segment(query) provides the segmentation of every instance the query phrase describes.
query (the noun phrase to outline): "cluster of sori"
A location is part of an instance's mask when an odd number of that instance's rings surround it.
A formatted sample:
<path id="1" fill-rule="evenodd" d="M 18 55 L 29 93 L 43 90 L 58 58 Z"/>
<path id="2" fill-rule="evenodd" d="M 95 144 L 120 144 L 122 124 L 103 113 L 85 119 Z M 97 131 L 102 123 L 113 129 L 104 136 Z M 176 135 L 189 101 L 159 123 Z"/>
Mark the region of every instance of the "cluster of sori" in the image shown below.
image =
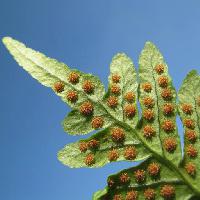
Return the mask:
<path id="1" fill-rule="evenodd" d="M 198 96 L 195 100 L 196 101 L 194 105 L 195 106 L 194 108 L 190 103 L 182 103 L 182 105 L 180 107 L 182 111 L 183 115 L 183 122 L 185 130 L 185 169 L 188 174 L 192 177 L 194 178 L 196 174 L 196 164 L 194 163 L 198 162 L 196 159 L 198 155 L 197 146 L 196 144 L 198 139 L 197 133 L 198 133 L 196 121 L 194 119 L 195 114 L 194 111 L 195 108 L 200 106 L 200 100 Z"/>
<path id="2" fill-rule="evenodd" d="M 111 93 L 107 100 L 107 104 L 110 108 L 114 109 L 118 106 L 119 102 L 118 101 L 118 97 L 119 95 L 124 95 L 123 97 L 125 101 L 125 104 L 123 108 L 124 113 L 126 117 L 130 119 L 134 117 L 136 114 L 136 108 L 134 104 L 135 102 L 135 96 L 134 92 L 130 91 L 128 91 L 124 94 L 122 94 L 122 92 L 120 86 L 121 77 L 117 74 L 113 74 L 111 78 L 112 84 L 111 82 L 110 91 Z"/>
<path id="3" fill-rule="evenodd" d="M 169 80 L 167 76 L 162 74 L 166 73 L 165 72 L 165 66 L 162 64 L 157 64 L 154 69 L 155 73 L 154 78 L 156 82 L 154 88 L 152 88 L 152 83 L 148 82 L 142 84 L 142 89 L 146 94 L 142 100 L 142 104 L 143 104 L 145 108 L 143 111 L 143 118 L 145 119 L 146 123 L 144 127 L 143 128 L 143 136 L 147 139 L 151 139 L 156 135 L 156 131 L 154 127 L 152 126 L 154 121 L 155 115 L 154 111 L 155 101 L 163 102 L 162 108 L 162 114 L 164 119 L 161 123 L 161 128 L 164 132 L 168 134 L 168 137 L 164 138 L 163 142 L 163 146 L 166 151 L 170 153 L 172 153 L 176 150 L 177 144 L 175 137 L 171 136 L 169 136 L 169 133 L 173 133 L 175 131 L 176 127 L 174 121 L 174 113 L 175 107 L 173 101 L 173 92 L 169 86 Z M 155 94 L 151 94 L 153 89 L 157 91 L 153 91 Z M 156 96 L 157 99 L 153 98 Z"/>
<path id="4" fill-rule="evenodd" d="M 175 190 L 174 186 L 167 184 L 162 185 L 160 188 L 159 194 L 157 194 L 156 190 L 154 188 L 146 187 L 143 192 L 143 195 L 141 190 L 137 191 L 137 190 L 133 188 L 135 187 L 130 185 L 140 184 L 144 184 L 148 176 L 152 179 L 157 179 L 160 175 L 161 168 L 159 163 L 155 162 L 150 162 L 146 168 L 147 169 L 139 169 L 132 171 L 126 171 L 122 172 L 116 177 L 109 177 L 108 182 L 108 187 L 120 191 L 120 188 L 124 186 L 130 189 L 126 193 L 120 192 L 116 193 L 118 194 L 113 194 L 112 200 L 134 200 L 138 199 L 138 196 L 141 195 L 146 200 L 153 200 L 155 199 L 157 195 L 159 195 L 162 197 L 167 200 L 168 199 L 173 199 L 175 196 Z"/>
<path id="5" fill-rule="evenodd" d="M 80 105 L 79 110 L 82 115 L 86 117 L 92 116 L 94 111 L 94 105 L 88 100 L 89 101 L 85 101 Z M 90 80 L 84 80 L 81 86 L 82 88 L 82 92 L 87 93 L 85 94 L 90 95 L 94 93 L 95 87 L 94 83 Z M 104 123 L 104 121 L 102 117 L 98 116 L 94 116 L 91 121 L 91 126 L 95 129 L 102 128 Z M 72 90 L 68 90 L 66 96 L 67 100 L 71 103 L 76 103 L 78 100 L 78 92 L 74 89 Z M 68 76 L 68 80 L 70 84 L 75 85 L 79 83 L 80 79 L 80 75 L 76 72 L 71 72 Z M 64 83 L 60 82 L 56 82 L 54 85 L 54 90 L 58 93 L 60 93 L 64 91 L 65 87 Z"/>
<path id="6" fill-rule="evenodd" d="M 107 158 L 109 162 L 115 161 L 121 156 L 123 156 L 124 159 L 129 160 L 134 160 L 137 156 L 137 151 L 135 146 L 133 145 L 129 145 L 125 147 L 125 145 L 122 145 L 124 142 L 126 138 L 126 134 L 124 130 L 120 127 L 114 126 L 116 127 L 111 128 L 106 135 L 106 136 L 99 138 L 101 139 L 92 138 L 94 139 L 84 140 L 80 142 L 79 143 L 79 148 L 80 152 L 85 153 L 84 163 L 88 166 L 90 166 L 94 164 L 95 162 L 95 155 L 96 151 L 100 146 L 101 140 L 103 140 L 105 142 L 110 143 L 110 144 L 114 146 L 109 150 L 108 149 Z M 111 142 L 112 140 L 113 144 L 111 144 L 110 140 Z"/>

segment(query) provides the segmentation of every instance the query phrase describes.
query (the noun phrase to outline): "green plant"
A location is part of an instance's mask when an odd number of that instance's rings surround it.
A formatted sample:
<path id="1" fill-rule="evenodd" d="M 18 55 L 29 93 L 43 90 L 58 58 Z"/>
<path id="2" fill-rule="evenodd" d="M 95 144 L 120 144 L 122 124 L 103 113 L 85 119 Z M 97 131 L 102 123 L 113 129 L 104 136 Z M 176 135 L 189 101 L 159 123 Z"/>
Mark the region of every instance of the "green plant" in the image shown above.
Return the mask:
<path id="1" fill-rule="evenodd" d="M 58 96 L 73 109 L 63 121 L 64 130 L 71 135 L 78 135 L 90 133 L 91 131 L 101 129 L 88 138 L 65 146 L 58 154 L 58 159 L 64 164 L 70 167 L 100 167 L 108 163 L 116 161 L 143 161 L 138 166 L 124 170 L 107 178 L 108 185 L 104 190 L 96 192 L 93 197 L 94 200 L 127 200 L 144 199 L 148 200 L 159 199 L 172 200 L 170 199 L 184 200 L 193 198 L 200 199 L 200 159 L 198 149 L 200 142 L 199 138 L 200 132 L 200 78 L 196 71 L 191 71 L 186 77 L 178 93 L 178 104 L 176 100 L 176 92 L 172 84 L 172 80 L 168 73 L 168 68 L 159 51 L 152 43 L 147 42 L 143 50 L 139 59 L 139 68 L 138 77 L 131 59 L 122 53 L 116 55 L 113 59 L 110 67 L 109 88 L 106 93 L 103 85 L 97 77 L 70 68 L 64 64 L 59 62 L 29 48 L 19 42 L 8 37 L 4 37 L 3 42 L 18 63 L 23 68 L 42 84 L 53 89 Z M 178 113 L 183 123 L 184 131 L 184 153 L 182 153 L 180 140 L 176 124 L 176 119 Z M 141 107 L 142 117 L 139 118 L 138 99 Z"/>

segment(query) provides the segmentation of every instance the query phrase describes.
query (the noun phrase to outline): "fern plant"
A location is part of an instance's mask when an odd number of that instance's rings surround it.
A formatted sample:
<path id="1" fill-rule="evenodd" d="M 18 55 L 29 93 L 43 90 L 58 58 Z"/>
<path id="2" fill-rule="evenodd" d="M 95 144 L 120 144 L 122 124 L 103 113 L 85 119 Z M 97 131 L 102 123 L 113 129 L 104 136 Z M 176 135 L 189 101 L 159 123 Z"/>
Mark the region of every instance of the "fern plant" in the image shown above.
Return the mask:
<path id="1" fill-rule="evenodd" d="M 116 174 L 109 176 L 107 180 L 107 187 L 93 195 L 94 200 L 138 200 L 143 199 L 148 200 L 161 199 L 170 200 L 175 199 L 179 200 L 196 199 L 200 199 L 200 159 L 198 149 L 200 142 L 200 78 L 197 72 L 193 70 L 186 77 L 178 93 L 178 102 L 176 93 L 169 75 L 167 66 L 160 52 L 151 42 L 147 42 L 139 58 L 139 70 L 137 74 L 133 63 L 129 57 L 122 53 L 116 55 L 112 60 L 110 67 L 109 85 L 107 93 L 102 83 L 97 77 L 70 68 L 63 63 L 57 61 L 27 47 L 23 44 L 9 37 L 4 37 L 3 42 L 18 63 L 22 67 L 43 85 L 52 88 L 57 95 L 73 109 L 65 118 L 62 123 L 65 131 L 72 135 L 76 135 L 87 134 L 95 130 L 97 130 L 90 138 L 66 145 L 63 149 L 58 152 L 58 158 L 63 164 L 72 168 L 87 167 L 101 167 L 111 162 L 124 161 L 143 161 L 138 166 L 123 170 Z M 182 152 L 180 139 L 176 123 L 176 118 L 178 114 L 182 120 L 184 131 L 184 151 Z M 140 104 L 140 110 L 137 108 Z"/>

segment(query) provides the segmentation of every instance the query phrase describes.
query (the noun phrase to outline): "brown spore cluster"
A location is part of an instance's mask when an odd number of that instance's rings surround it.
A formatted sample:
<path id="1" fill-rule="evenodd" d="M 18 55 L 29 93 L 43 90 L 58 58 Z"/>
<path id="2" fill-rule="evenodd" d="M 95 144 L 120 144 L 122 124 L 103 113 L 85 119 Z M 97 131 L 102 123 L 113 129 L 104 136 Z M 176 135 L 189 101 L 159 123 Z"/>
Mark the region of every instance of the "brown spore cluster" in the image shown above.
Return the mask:
<path id="1" fill-rule="evenodd" d="M 134 174 L 136 181 L 136 182 L 140 183 L 144 182 L 146 177 L 145 172 L 144 170 L 139 169 L 135 171 Z"/>
<path id="2" fill-rule="evenodd" d="M 110 108 L 114 108 L 113 109 L 117 107 L 118 103 L 118 98 L 114 96 L 110 96 L 107 100 L 107 104 Z"/>
<path id="3" fill-rule="evenodd" d="M 124 155 L 125 159 L 130 160 L 134 160 L 135 159 L 137 155 L 137 151 L 135 147 L 133 146 L 129 146 L 125 148 Z"/>
<path id="4" fill-rule="evenodd" d="M 154 200 L 156 196 L 156 194 L 155 190 L 151 188 L 147 188 L 146 190 L 145 188 L 144 194 L 145 200 Z"/>
<path id="5" fill-rule="evenodd" d="M 71 72 L 68 77 L 68 81 L 72 84 L 77 84 L 79 81 L 80 75 L 79 74 L 75 72 Z"/>
<path id="6" fill-rule="evenodd" d="M 89 116 L 93 114 L 94 107 L 93 106 L 91 102 L 87 101 L 83 103 L 82 103 L 80 107 L 80 113 L 85 116 Z"/>
<path id="7" fill-rule="evenodd" d="M 71 102 L 71 103 L 75 103 L 78 99 L 78 95 L 76 91 L 72 90 L 70 90 L 69 92 L 68 90 L 67 96 L 67 100 Z"/>
<path id="8" fill-rule="evenodd" d="M 144 125 L 143 132 L 143 136 L 147 139 L 152 139 L 152 137 L 154 137 L 156 133 L 155 129 L 150 125 L 146 125 L 145 127 Z"/>
<path id="9" fill-rule="evenodd" d="M 103 118 L 99 116 L 94 116 L 96 117 L 93 117 L 91 124 L 94 129 L 98 129 L 103 127 L 104 123 L 104 119 Z"/>
<path id="10" fill-rule="evenodd" d="M 113 141 L 119 143 L 123 142 L 125 138 L 125 133 L 123 129 L 118 127 L 116 127 L 112 129 L 111 132 L 111 136 Z"/>
<path id="11" fill-rule="evenodd" d="M 93 85 L 92 81 L 88 80 L 86 80 L 83 82 L 82 89 L 83 89 L 85 93 L 90 94 L 94 92 L 94 87 L 95 89 L 94 83 Z"/>
<path id="12" fill-rule="evenodd" d="M 54 90 L 58 93 L 60 93 L 64 91 L 64 83 L 60 82 L 56 82 L 55 84 L 54 82 Z"/>
<path id="13" fill-rule="evenodd" d="M 110 162 L 115 161 L 119 158 L 119 154 L 117 150 L 115 149 L 113 149 L 109 151 L 108 154 L 108 158 Z"/>
<path id="14" fill-rule="evenodd" d="M 130 118 L 134 117 L 136 113 L 136 109 L 134 105 L 130 104 L 128 104 L 124 106 L 124 112 L 126 116 L 126 117 Z"/>

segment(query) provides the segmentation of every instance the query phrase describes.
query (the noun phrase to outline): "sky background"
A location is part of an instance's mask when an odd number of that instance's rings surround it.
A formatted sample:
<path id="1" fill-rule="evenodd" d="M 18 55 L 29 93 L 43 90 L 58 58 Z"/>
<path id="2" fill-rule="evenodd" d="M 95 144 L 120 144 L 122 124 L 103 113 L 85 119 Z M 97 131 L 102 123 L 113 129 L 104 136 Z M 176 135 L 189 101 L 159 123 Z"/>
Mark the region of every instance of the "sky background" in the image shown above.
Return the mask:
<path id="1" fill-rule="evenodd" d="M 29 46 L 82 71 L 92 73 L 99 76 L 106 85 L 109 72 L 109 65 L 112 58 L 117 52 L 125 52 L 133 59 L 136 66 L 140 52 L 147 40 L 154 42 L 162 52 L 169 67 L 169 72 L 173 78 L 175 87 L 179 88 L 184 77 L 192 69 L 197 69 L 200 73 L 200 0 L 191 1 L 177 0 L 162 1 L 158 0 L 147 1 L 121 0 L 43 0 L 0 0 L 0 39 L 4 36 L 11 36 L 25 43 Z M 99 169 L 71 169 L 62 165 L 57 159 L 57 152 L 66 144 L 82 138 L 66 135 L 61 126 L 61 122 L 65 116 L 69 112 L 69 108 L 49 89 L 42 86 L 19 67 L 1 43 L 0 44 L 0 151 L 0 199 L 9 200 L 90 200 L 94 191 L 104 188 L 108 174 L 114 173 L 126 167 L 132 166 L 132 163 L 114 163 Z"/>

